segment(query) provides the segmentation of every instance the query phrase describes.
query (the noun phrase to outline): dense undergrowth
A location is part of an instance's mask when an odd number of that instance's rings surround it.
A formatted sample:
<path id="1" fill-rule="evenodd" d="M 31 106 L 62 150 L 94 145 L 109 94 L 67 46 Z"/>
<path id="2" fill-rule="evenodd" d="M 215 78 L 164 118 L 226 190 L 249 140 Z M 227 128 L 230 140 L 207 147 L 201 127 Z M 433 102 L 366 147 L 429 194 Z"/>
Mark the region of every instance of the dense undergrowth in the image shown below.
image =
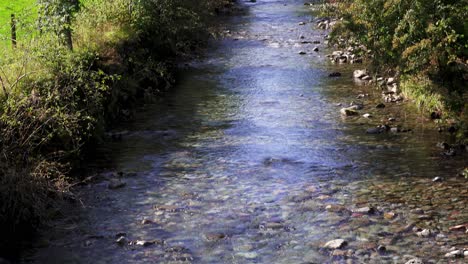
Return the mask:
<path id="1" fill-rule="evenodd" d="M 17 48 L 2 48 L 0 64 L 0 228 L 2 235 L 0 249 L 7 251 L 17 246 L 14 242 L 26 235 L 56 214 L 56 201 L 71 196 L 69 172 L 80 159 L 83 148 L 101 138 L 107 126 L 116 120 L 130 117 L 132 108 L 141 96 L 153 96 L 168 88 L 173 81 L 171 62 L 174 58 L 194 53 L 211 36 L 206 22 L 216 11 L 229 5 L 231 0 L 88 0 L 80 1 L 42 0 L 37 8 L 40 18 L 32 23 L 21 25 L 22 32 L 29 32 L 29 36 L 18 40 Z"/>
<path id="2" fill-rule="evenodd" d="M 339 19 L 331 34 L 331 39 L 337 42 L 342 39 L 346 45 L 363 45 L 369 50 L 371 66 L 375 72 L 394 74 L 399 77 L 402 91 L 409 98 L 413 99 L 423 111 L 436 113 L 449 122 L 458 124 L 460 138 L 467 138 L 468 123 L 468 0 L 438 0 L 434 1 L 418 0 L 345 0 L 343 1 L 329 1 L 323 13 Z"/>

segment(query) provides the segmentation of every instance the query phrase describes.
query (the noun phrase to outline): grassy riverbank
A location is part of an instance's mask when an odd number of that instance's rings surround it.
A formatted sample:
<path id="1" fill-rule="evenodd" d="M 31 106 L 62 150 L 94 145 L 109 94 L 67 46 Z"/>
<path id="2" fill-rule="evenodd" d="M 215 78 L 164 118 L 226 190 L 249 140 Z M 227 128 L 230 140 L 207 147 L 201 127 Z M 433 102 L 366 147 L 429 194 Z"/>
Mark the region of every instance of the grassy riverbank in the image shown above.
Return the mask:
<path id="1" fill-rule="evenodd" d="M 468 14 L 468 7 L 464 1 L 395 1 L 387 0 L 371 1 L 358 0 L 354 1 L 329 1 L 322 10 L 324 15 L 339 18 L 330 35 L 332 42 L 346 47 L 364 45 L 368 51 L 367 57 L 370 61 L 373 72 L 383 74 L 390 73 L 400 79 L 400 87 L 407 99 L 413 100 L 428 117 L 441 117 L 445 123 L 456 128 L 459 137 L 466 140 L 468 119 L 468 22 L 466 18 Z"/>
<path id="2" fill-rule="evenodd" d="M 56 202 L 65 198 L 74 199 L 70 188 L 70 172 L 81 158 L 82 150 L 92 142 L 99 141 L 107 127 L 116 120 L 131 118 L 133 106 L 142 98 L 155 96 L 169 87 L 173 81 L 171 60 L 192 54 L 211 36 L 206 23 L 218 10 L 230 4 L 231 0 L 175 1 L 166 0 L 148 1 L 116 0 L 87 0 L 63 14 L 49 7 L 28 5 L 29 10 L 39 10 L 40 24 L 32 23 L 34 27 L 19 27 L 18 47 L 14 49 L 8 45 L 1 46 L 2 55 L 0 62 L 0 223 L 2 235 L 0 246 L 4 253 L 12 250 L 23 235 L 28 235 L 39 225 L 57 214 Z M 1 21 L 8 19 L 9 11 L 2 11 Z M 17 8 L 22 9 L 18 2 Z"/>

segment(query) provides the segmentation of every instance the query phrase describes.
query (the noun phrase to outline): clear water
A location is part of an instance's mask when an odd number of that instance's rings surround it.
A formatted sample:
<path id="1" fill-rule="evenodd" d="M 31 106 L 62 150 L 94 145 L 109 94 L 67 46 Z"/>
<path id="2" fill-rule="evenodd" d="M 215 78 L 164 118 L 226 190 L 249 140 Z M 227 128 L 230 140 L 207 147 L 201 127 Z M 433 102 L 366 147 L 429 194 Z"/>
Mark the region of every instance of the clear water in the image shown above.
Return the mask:
<path id="1" fill-rule="evenodd" d="M 355 66 L 330 64 L 325 56 L 329 51 L 324 44 L 300 44 L 301 39 L 322 41 L 326 32 L 314 29 L 312 22 L 300 27 L 299 22 L 313 18 L 301 1 L 259 0 L 248 4 L 248 13 L 230 19 L 223 25 L 232 34 L 214 43 L 203 59 L 192 62 L 180 73 L 180 82 L 170 94 L 159 103 L 142 107 L 135 121 L 123 125 L 121 129 L 128 131 L 120 142 L 107 142 L 99 151 L 98 165 L 109 169 L 103 178 L 113 178 L 113 170 L 126 172 L 122 179 L 128 184 L 123 188 L 109 191 L 106 180 L 77 189 L 83 200 L 43 235 L 33 250 L 25 256 L 23 262 L 46 263 L 403 263 L 411 254 L 433 262 L 442 261 L 446 250 L 451 247 L 464 248 L 468 243 L 467 235 L 463 232 L 448 231 L 450 226 L 468 222 L 467 202 L 468 198 L 467 180 L 456 175 L 466 164 L 466 156 L 443 158 L 435 144 L 446 139 L 409 104 L 387 104 L 386 109 L 376 109 L 375 105 L 381 101 L 379 91 L 372 87 L 354 84 L 351 75 Z M 362 101 L 365 107 L 361 114 L 370 113 L 375 117 L 369 119 L 358 117 L 342 119 L 337 103 L 348 104 L 363 92 L 371 95 Z M 411 133 L 367 135 L 365 130 L 381 123 L 389 117 L 396 117 L 396 124 L 413 129 Z M 122 231 L 129 240 L 159 240 L 156 244 L 148 246 L 121 246 L 115 243 L 116 235 Z M 336 238 L 344 238 L 349 243 L 341 252 L 323 249 L 323 243 Z M 410 223 L 419 228 L 427 228 L 437 232 L 430 237 L 418 237 L 412 229 L 402 230 Z M 373 214 L 352 213 L 353 209 L 367 206 L 377 209 Z M 328 73 L 340 70 L 342 78 L 329 78 Z M 431 181 L 437 176 L 445 178 L 440 184 Z M 384 218 L 384 213 L 396 213 L 393 219 Z M 378 245 L 384 245 L 387 251 L 377 251 Z M 312 52 L 313 46 L 319 46 L 320 52 Z M 152 220 L 150 224 L 141 224 L 143 219 Z M 308 55 L 298 55 L 299 50 L 307 51 Z"/>

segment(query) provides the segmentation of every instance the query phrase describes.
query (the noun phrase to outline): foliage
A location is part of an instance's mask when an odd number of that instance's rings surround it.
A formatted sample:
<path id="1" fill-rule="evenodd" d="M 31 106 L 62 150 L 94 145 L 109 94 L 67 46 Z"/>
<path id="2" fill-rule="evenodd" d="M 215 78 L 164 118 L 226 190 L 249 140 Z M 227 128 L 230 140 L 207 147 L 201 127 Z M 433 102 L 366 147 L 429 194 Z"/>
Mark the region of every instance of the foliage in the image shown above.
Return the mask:
<path id="1" fill-rule="evenodd" d="M 174 57 L 189 54 L 205 43 L 209 35 L 205 22 L 219 5 L 225 5 L 225 0 L 183 0 L 179 1 L 163 0 L 84 0 L 79 7 L 74 0 L 41 0 L 38 24 L 42 32 L 21 41 L 25 43 L 13 51 L 5 52 L 0 58 L 0 229 L 5 235 L 0 243 L 0 249 L 7 245 L 14 246 L 9 239 L 22 231 L 26 232 L 35 227 L 49 217 L 49 212 L 62 195 L 70 195 L 69 185 L 70 179 L 69 171 L 79 159 L 84 147 L 99 139 L 110 122 L 125 117 L 139 95 L 156 93 L 161 89 L 166 89 L 172 81 L 171 62 Z"/>
<path id="2" fill-rule="evenodd" d="M 342 20 L 332 33 L 334 40 L 344 36 L 351 42 L 363 44 L 372 51 L 373 65 L 377 70 L 394 69 L 400 76 L 417 76 L 415 80 L 424 80 L 420 86 L 431 89 L 426 95 L 432 93 L 433 88 L 444 87 L 438 92 L 442 98 L 457 96 L 460 100 L 468 90 L 466 83 L 468 79 L 468 18 L 468 1 L 438 0 L 434 1 L 420 0 L 356 0 L 354 1 L 341 1 L 346 4 L 340 9 L 343 13 Z M 460 112 L 463 108 L 463 103 L 449 106 Z M 428 79 L 432 84 L 428 86 L 427 81 Z M 414 83 L 410 87 L 415 87 Z"/>

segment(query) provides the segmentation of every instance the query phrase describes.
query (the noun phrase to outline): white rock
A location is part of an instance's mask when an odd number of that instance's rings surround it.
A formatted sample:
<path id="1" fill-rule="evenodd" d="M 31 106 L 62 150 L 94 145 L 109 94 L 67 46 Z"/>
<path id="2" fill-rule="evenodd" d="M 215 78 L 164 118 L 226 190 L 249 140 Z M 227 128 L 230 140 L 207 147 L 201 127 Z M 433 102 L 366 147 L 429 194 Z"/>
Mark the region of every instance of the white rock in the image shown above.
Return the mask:
<path id="1" fill-rule="evenodd" d="M 372 117 L 372 115 L 368 113 L 367 113 L 363 115 L 363 117 L 368 118 Z"/>
<path id="2" fill-rule="evenodd" d="M 419 232 L 417 232 L 417 236 L 422 237 L 426 237 L 430 236 L 432 232 L 428 229 L 425 229 Z"/>
<path id="3" fill-rule="evenodd" d="M 353 73 L 354 78 L 359 78 L 359 79 L 367 75 L 368 74 L 366 70 L 355 70 Z"/>
<path id="4" fill-rule="evenodd" d="M 456 250 L 452 251 L 446 254 L 445 255 L 446 258 L 454 258 L 461 257 L 463 256 L 463 252 L 460 250 Z"/>
<path id="5" fill-rule="evenodd" d="M 396 82 L 395 78 L 388 78 L 386 83 L 388 84 L 386 85 L 392 85 L 396 83 Z"/>
<path id="6" fill-rule="evenodd" d="M 334 240 L 328 241 L 324 246 L 325 248 L 332 249 L 339 249 L 345 246 L 348 243 L 343 239 L 336 239 Z"/>

